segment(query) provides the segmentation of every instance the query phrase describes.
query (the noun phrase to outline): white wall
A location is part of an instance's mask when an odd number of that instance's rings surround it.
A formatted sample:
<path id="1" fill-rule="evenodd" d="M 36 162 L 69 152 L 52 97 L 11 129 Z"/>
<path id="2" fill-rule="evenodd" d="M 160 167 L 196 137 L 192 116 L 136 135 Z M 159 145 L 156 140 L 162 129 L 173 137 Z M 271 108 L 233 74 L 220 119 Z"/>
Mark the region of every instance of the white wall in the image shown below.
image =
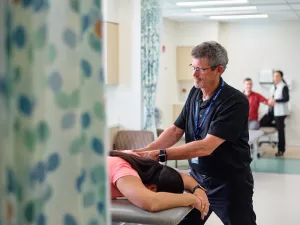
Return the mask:
<path id="1" fill-rule="evenodd" d="M 108 14 L 106 16 L 107 21 L 115 22 L 119 22 L 119 47 L 120 45 L 119 54 L 119 85 L 108 85 L 106 89 L 106 98 L 107 124 L 109 127 L 119 125 L 128 129 L 141 129 L 142 108 L 141 101 L 141 71 L 140 62 L 141 58 L 140 53 L 140 21 L 141 23 L 140 14 L 140 0 L 110 0 L 107 2 L 107 10 Z"/>
<path id="2" fill-rule="evenodd" d="M 161 37 L 161 46 L 165 45 L 166 49 L 165 53 L 162 53 L 160 57 L 160 69 L 158 81 L 156 105 L 162 112 L 162 128 L 166 128 L 173 124 L 173 104 L 183 104 L 184 102 L 179 93 L 182 87 L 188 90 L 192 89 L 193 81 L 183 82 L 177 82 L 176 75 L 176 46 L 194 46 L 200 44 L 204 41 L 211 40 L 218 41 L 219 35 L 219 24 L 216 22 L 190 23 L 181 23 L 166 19 L 164 19 L 163 22 Z M 192 77 L 192 70 L 191 75 Z"/>
<path id="3" fill-rule="evenodd" d="M 104 0 L 102 1 L 103 15 L 103 21 L 108 22 L 113 22 L 117 23 L 119 21 L 118 18 L 118 13 L 119 1 L 117 0 Z"/>
<path id="4" fill-rule="evenodd" d="M 269 97 L 269 87 L 259 85 L 259 70 L 267 68 L 279 69 L 283 71 L 286 78 L 293 79 L 293 87 L 290 91 L 291 103 L 291 108 L 292 112 L 291 117 L 286 120 L 286 132 L 287 144 L 292 145 L 300 145 L 300 100 L 295 97 L 300 95 L 298 70 L 300 46 L 299 42 L 300 38 L 300 22 L 268 22 L 264 23 L 247 24 L 237 23 L 229 23 L 221 24 L 220 28 L 219 37 L 220 42 L 227 48 L 230 60 L 227 71 L 224 77 L 227 82 L 241 90 L 244 77 L 251 77 L 254 82 L 254 89 L 259 92 L 265 95 L 265 97 Z M 265 113 L 267 109 L 266 107 L 260 107 L 260 112 Z"/>
<path id="5" fill-rule="evenodd" d="M 164 53 L 161 51 L 160 62 L 159 75 L 158 79 L 156 101 L 156 106 L 161 110 L 162 114 L 161 127 L 165 128 L 171 124 L 172 124 L 172 105 L 177 99 L 177 95 L 178 91 L 177 91 L 176 68 L 176 45 L 177 41 L 176 37 L 178 36 L 176 32 L 178 26 L 177 22 L 166 19 L 162 21 L 163 27 L 161 31 L 161 46 L 165 46 L 166 49 Z"/>
<path id="6" fill-rule="evenodd" d="M 157 107 L 161 109 L 163 114 L 163 127 L 167 127 L 173 123 L 172 104 L 177 103 L 183 103 L 179 97 L 179 92 L 181 87 L 192 88 L 192 82 L 176 82 L 176 46 L 193 46 L 199 44 L 204 41 L 213 40 L 218 41 L 225 46 L 228 51 L 229 57 L 229 65 L 223 76 L 226 82 L 238 89 L 242 90 L 243 86 L 243 79 L 250 76 L 254 82 L 254 89 L 268 97 L 269 91 L 269 87 L 264 87 L 258 84 L 259 72 L 262 69 L 269 68 L 280 69 L 284 72 L 286 77 L 293 79 L 293 88 L 290 92 L 291 98 L 292 111 L 291 118 L 288 118 L 286 124 L 286 132 L 287 144 L 292 145 L 300 145 L 300 106 L 296 96 L 300 94 L 298 76 L 298 70 L 300 46 L 299 42 L 300 38 L 300 23 L 298 22 L 234 23 L 221 23 L 213 22 L 191 23 L 179 23 L 164 20 L 162 35 L 163 44 L 167 44 L 170 46 L 162 56 L 161 61 L 157 101 Z M 267 107 L 261 106 L 260 113 L 264 113 Z"/>
<path id="7" fill-rule="evenodd" d="M 184 22 L 182 23 L 178 23 L 177 30 L 177 45 L 180 46 L 195 46 L 205 41 L 211 41 L 209 40 L 217 41 L 219 37 L 219 23 L 214 21 L 212 22 L 208 22 L 190 23 Z"/>

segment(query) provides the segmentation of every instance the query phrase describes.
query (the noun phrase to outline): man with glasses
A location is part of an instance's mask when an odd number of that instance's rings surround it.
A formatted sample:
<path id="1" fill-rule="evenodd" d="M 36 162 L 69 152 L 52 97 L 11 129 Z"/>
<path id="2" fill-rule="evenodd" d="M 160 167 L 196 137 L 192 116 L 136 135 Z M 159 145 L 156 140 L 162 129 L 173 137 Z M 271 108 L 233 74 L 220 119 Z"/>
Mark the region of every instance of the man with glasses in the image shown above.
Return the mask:
<path id="1" fill-rule="evenodd" d="M 137 151 L 142 155 L 146 155 L 160 161 L 188 159 L 191 171 L 190 175 L 198 181 L 199 185 L 194 188 L 196 196 L 197 190 L 206 191 L 210 204 L 204 220 L 202 220 L 199 211 L 193 209 L 180 224 L 195 224 L 199 225 L 205 223 L 212 211 L 218 216 L 225 225 L 256 225 L 256 219 L 252 202 L 254 181 L 250 167 L 251 160 L 248 129 L 249 102 L 246 96 L 238 90 L 225 83 L 221 76 L 225 70 L 228 63 L 228 58 L 226 49 L 218 43 L 212 41 L 203 43 L 193 48 L 191 53 L 192 59 L 191 67 L 193 72 L 194 85 L 190 92 L 187 100 L 181 113 L 173 125 L 164 131 L 156 140 L 146 147 Z M 186 144 L 176 147 L 172 147 L 185 134 Z"/>

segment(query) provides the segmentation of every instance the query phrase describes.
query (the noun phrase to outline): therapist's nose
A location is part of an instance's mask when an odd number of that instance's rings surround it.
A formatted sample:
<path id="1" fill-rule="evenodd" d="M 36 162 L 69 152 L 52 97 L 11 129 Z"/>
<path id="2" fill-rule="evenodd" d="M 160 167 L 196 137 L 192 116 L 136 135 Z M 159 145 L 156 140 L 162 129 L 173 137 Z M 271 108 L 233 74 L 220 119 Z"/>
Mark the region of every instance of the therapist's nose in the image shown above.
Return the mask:
<path id="1" fill-rule="evenodd" d="M 199 78 L 200 76 L 200 75 L 199 71 L 194 70 L 193 72 L 193 76 Z"/>

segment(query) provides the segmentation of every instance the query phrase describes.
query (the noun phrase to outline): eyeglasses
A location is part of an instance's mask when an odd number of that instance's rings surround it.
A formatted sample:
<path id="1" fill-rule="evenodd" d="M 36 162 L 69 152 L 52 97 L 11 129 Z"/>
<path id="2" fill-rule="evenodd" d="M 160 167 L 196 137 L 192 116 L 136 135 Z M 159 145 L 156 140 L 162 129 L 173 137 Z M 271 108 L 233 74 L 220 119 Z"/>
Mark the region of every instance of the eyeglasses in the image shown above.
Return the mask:
<path id="1" fill-rule="evenodd" d="M 194 70 L 192 71 L 196 71 L 202 73 L 209 69 L 211 69 L 213 71 L 220 65 L 217 65 L 205 68 L 195 67 L 191 65 L 193 64 L 188 65 Z"/>

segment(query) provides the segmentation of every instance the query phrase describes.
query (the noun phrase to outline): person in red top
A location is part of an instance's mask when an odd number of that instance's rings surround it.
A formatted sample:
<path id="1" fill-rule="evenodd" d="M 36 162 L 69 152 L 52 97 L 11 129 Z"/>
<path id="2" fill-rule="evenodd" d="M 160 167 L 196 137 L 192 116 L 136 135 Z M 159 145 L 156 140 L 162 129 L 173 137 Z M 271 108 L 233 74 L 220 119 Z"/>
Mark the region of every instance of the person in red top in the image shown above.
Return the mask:
<path id="1" fill-rule="evenodd" d="M 260 125 L 258 119 L 258 112 L 260 103 L 263 103 L 267 105 L 272 106 L 273 105 L 271 101 L 267 99 L 259 93 L 252 91 L 252 87 L 253 85 L 252 80 L 251 78 L 247 78 L 245 79 L 244 80 L 244 89 L 243 93 L 248 97 L 249 103 L 249 107 L 248 126 L 249 130 L 255 130 L 259 129 Z"/>

